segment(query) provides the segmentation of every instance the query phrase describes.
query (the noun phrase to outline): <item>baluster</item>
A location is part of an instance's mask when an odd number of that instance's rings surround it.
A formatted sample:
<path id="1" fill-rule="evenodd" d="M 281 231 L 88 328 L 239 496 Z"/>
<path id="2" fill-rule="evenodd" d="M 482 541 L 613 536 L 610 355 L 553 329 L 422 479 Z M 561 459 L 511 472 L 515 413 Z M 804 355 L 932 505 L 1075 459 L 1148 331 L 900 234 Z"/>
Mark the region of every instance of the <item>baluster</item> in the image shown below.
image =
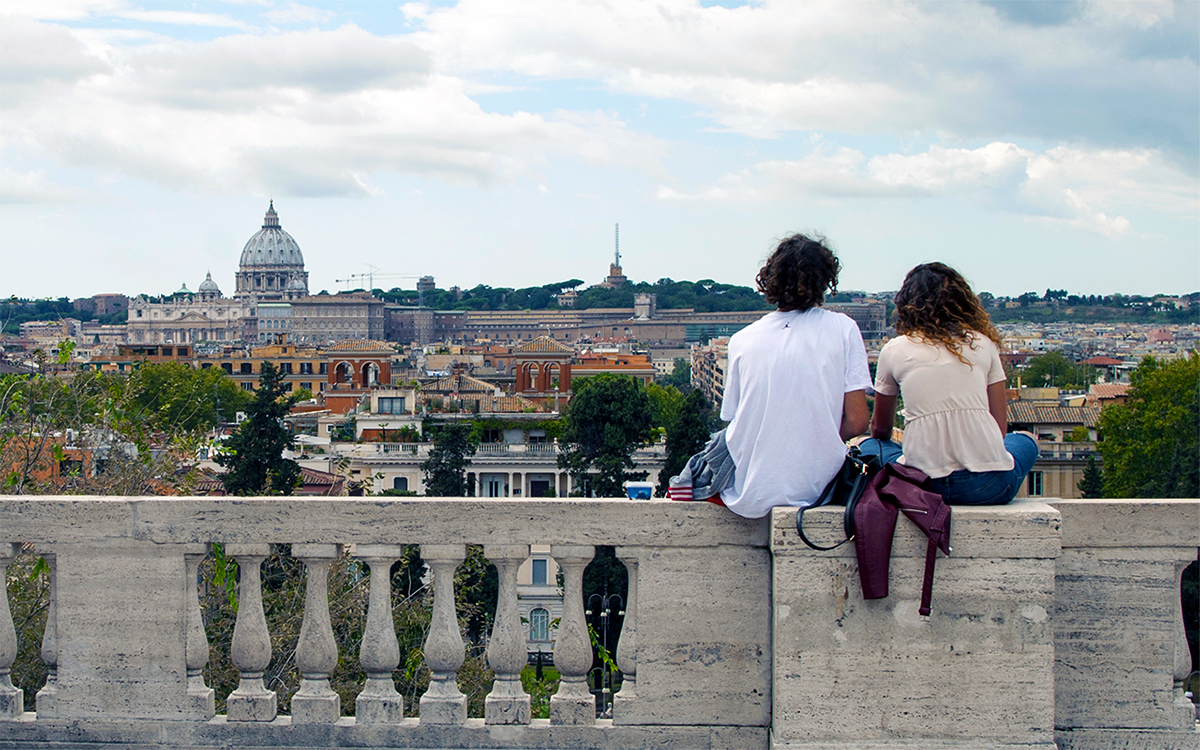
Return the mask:
<path id="1" fill-rule="evenodd" d="M 465 544 L 421 545 L 421 555 L 432 572 L 434 580 L 434 602 L 429 632 L 424 647 L 425 660 L 432 673 L 430 685 L 420 700 L 420 718 L 422 723 L 439 724 L 463 724 L 466 720 L 466 698 L 460 691 L 456 683 L 456 673 L 464 660 L 464 645 L 459 628 L 454 601 L 454 572 L 465 557 Z"/>
<path id="2" fill-rule="evenodd" d="M 1193 560 L 1185 560 L 1175 562 L 1174 588 L 1173 588 L 1175 605 L 1174 652 L 1173 674 L 1174 680 L 1174 703 L 1180 725 L 1186 727 L 1192 727 L 1198 716 L 1198 708 L 1185 694 L 1186 682 L 1191 670 L 1191 655 L 1187 640 L 1181 593 L 1183 571 Z"/>
<path id="3" fill-rule="evenodd" d="M 5 585 L 0 600 L 0 719 L 19 719 L 24 712 L 23 691 L 12 685 L 11 668 L 17 653 L 17 640 L 8 600 L 7 581 L 7 567 L 19 552 L 19 545 L 7 543 L 0 545 L 0 581 Z"/>
<path id="4" fill-rule="evenodd" d="M 240 673 L 238 688 L 227 698 L 227 721 L 273 721 L 277 713 L 277 697 L 274 692 L 266 689 L 263 682 L 263 673 L 271 661 L 272 649 L 263 608 L 261 588 L 261 565 L 270 552 L 269 544 L 228 544 L 225 549 L 227 557 L 235 559 L 239 566 L 238 609 L 231 646 L 231 660 Z"/>
<path id="5" fill-rule="evenodd" d="M 487 651 L 487 662 L 495 673 L 495 680 L 491 691 L 485 699 L 485 723 L 490 724 L 529 724 L 531 715 L 529 695 L 525 693 L 520 680 L 520 673 L 527 660 L 527 643 L 520 619 L 517 597 L 517 574 L 519 566 L 529 557 L 529 545 L 484 545 L 484 555 L 497 567 L 499 582 L 497 613 Z"/>
<path id="6" fill-rule="evenodd" d="M 41 659 L 48 668 L 46 682 L 36 695 L 36 711 L 39 718 L 55 717 L 57 713 L 57 674 L 58 652 L 57 627 L 57 586 L 56 557 L 53 552 L 40 554 L 47 564 L 49 579 L 49 597 L 46 622 L 40 652 Z"/>
<path id="7" fill-rule="evenodd" d="M 184 554 L 185 566 L 184 605 L 187 621 L 186 628 L 185 657 L 187 673 L 187 692 L 191 709 L 196 715 L 206 720 L 215 716 L 215 691 L 204 684 L 203 669 L 209 658 L 210 652 L 200 607 L 198 581 L 198 567 L 207 554 L 208 544 L 188 544 Z"/>
<path id="8" fill-rule="evenodd" d="M 320 723 L 333 724 L 340 718 L 340 696 L 330 688 L 329 678 L 338 661 L 337 643 L 334 638 L 329 611 L 328 576 L 331 563 L 338 555 L 338 546 L 333 544 L 295 544 L 292 549 L 294 557 L 303 561 L 306 567 L 305 608 L 296 653 L 297 665 L 301 675 L 300 688 L 291 700 L 292 724 Z"/>
<path id="9" fill-rule="evenodd" d="M 551 554 L 564 573 L 564 603 L 559 629 L 553 649 L 555 666 L 560 673 L 561 680 L 557 693 L 551 697 L 550 718 L 552 724 L 579 725 L 591 725 L 595 723 L 596 710 L 595 701 L 588 688 L 587 677 L 593 658 L 590 640 L 584 615 L 582 581 L 584 569 L 594 556 L 594 547 L 589 545 L 572 546 L 564 545 L 552 545 Z"/>
<path id="10" fill-rule="evenodd" d="M 399 723 L 403 717 L 403 698 L 396 690 L 392 675 L 399 663 L 400 655 L 391 605 L 391 568 L 403 555 L 403 549 L 400 545 L 360 544 L 357 548 L 357 557 L 368 565 L 370 575 L 368 612 L 360 652 L 360 662 L 367 675 L 366 683 L 356 700 L 356 724 Z"/>
<path id="11" fill-rule="evenodd" d="M 625 613 L 616 656 L 616 660 L 622 676 L 622 687 L 614 696 L 614 707 L 613 714 L 614 724 L 621 724 L 620 711 L 622 706 L 629 707 L 636 698 L 637 646 L 637 601 L 639 566 L 640 557 L 646 552 L 642 547 L 616 547 L 616 556 L 627 567 L 628 581 L 627 600 L 625 604 Z"/>

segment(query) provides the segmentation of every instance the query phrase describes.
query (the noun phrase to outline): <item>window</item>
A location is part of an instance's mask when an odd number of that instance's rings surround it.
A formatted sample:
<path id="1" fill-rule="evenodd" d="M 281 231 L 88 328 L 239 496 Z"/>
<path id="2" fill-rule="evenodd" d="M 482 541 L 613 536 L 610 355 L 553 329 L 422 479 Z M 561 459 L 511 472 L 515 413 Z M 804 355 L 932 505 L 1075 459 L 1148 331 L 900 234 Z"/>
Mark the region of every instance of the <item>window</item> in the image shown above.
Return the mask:
<path id="1" fill-rule="evenodd" d="M 1027 494 L 1031 497 L 1043 496 L 1043 471 L 1033 471 L 1028 475 L 1027 482 Z"/>
<path id="2" fill-rule="evenodd" d="M 537 586 L 547 586 L 547 574 L 548 564 L 546 559 L 538 558 L 532 559 L 532 585 Z"/>
<path id="3" fill-rule="evenodd" d="M 224 371 L 228 374 L 232 374 L 232 370 L 233 368 L 232 363 L 222 363 L 221 366 Z"/>
<path id="4" fill-rule="evenodd" d="M 327 363 L 322 362 L 324 363 L 320 363 L 319 370 L 319 374 L 323 375 L 327 374 L 328 370 L 327 367 Z"/>
<path id="5" fill-rule="evenodd" d="M 530 641 L 549 641 L 549 613 L 546 609 L 538 608 L 531 611 L 529 619 L 530 623 Z"/>
<path id="6" fill-rule="evenodd" d="M 253 383 L 249 382 L 242 382 L 240 385 L 243 390 L 249 391 L 253 391 L 254 389 Z"/>
<path id="7" fill-rule="evenodd" d="M 395 477 L 393 480 L 393 490 L 408 491 L 408 477 Z"/>
<path id="8" fill-rule="evenodd" d="M 304 362 L 300 364 L 300 374 L 307 375 L 313 374 L 313 368 L 311 362 Z"/>
<path id="9" fill-rule="evenodd" d="M 239 370 L 240 374 L 252 374 L 252 363 L 241 363 Z"/>
<path id="10" fill-rule="evenodd" d="M 293 375 L 293 363 L 289 362 L 284 362 L 280 364 L 280 370 L 282 374 L 289 375 Z"/>
<path id="11" fill-rule="evenodd" d="M 405 397 L 380 397 L 378 400 L 378 408 L 377 413 L 382 414 L 403 414 L 405 410 Z"/>

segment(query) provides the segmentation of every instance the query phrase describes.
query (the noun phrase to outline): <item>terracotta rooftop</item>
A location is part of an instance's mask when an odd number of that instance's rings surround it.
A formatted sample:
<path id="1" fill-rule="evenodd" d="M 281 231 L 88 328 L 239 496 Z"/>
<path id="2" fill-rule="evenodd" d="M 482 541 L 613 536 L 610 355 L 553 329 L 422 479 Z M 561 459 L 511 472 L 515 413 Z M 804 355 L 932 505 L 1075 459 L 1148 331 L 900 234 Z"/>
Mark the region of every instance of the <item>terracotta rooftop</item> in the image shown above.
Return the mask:
<path id="1" fill-rule="evenodd" d="M 1085 364 L 1093 366 L 1100 366 L 1104 367 L 1121 365 L 1122 361 L 1111 357 L 1103 356 L 1095 356 L 1084 361 Z"/>
<path id="2" fill-rule="evenodd" d="M 574 353 L 575 350 L 571 347 L 561 343 L 548 336 L 540 336 L 527 343 L 513 349 L 512 353 L 516 354 L 527 353 Z"/>
<path id="3" fill-rule="evenodd" d="M 326 352 L 354 352 L 371 353 L 376 352 L 381 353 L 385 352 L 390 353 L 395 353 L 396 351 L 394 346 L 384 342 L 372 340 L 348 340 L 335 343 L 322 348 Z"/>
<path id="4" fill-rule="evenodd" d="M 475 392 L 492 393 L 496 391 L 497 387 L 487 382 L 469 375 L 455 374 L 442 377 L 430 383 L 423 384 L 421 390 L 425 393 L 471 393 Z"/>
<path id="5" fill-rule="evenodd" d="M 1089 395 L 1101 400 L 1118 398 L 1126 396 L 1130 387 L 1128 383 L 1098 383 L 1090 386 L 1089 391 Z"/>
<path id="6" fill-rule="evenodd" d="M 1089 427 L 1095 427 L 1101 409 L 1097 406 L 1070 407 L 1043 405 L 1021 401 L 1010 401 L 1007 405 L 1007 415 L 1009 423 L 1015 423 L 1033 425 L 1037 424 L 1056 425 L 1083 425 Z"/>

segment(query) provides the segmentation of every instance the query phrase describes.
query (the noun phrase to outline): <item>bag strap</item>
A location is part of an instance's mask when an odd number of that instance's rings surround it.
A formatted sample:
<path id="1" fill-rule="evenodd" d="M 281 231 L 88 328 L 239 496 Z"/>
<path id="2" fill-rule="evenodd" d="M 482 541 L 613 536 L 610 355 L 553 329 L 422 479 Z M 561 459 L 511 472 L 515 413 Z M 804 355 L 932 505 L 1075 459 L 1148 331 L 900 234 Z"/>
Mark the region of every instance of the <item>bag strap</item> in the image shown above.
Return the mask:
<path id="1" fill-rule="evenodd" d="M 797 512 L 796 521 L 797 531 L 802 541 L 810 548 L 819 551 L 830 551 L 835 549 L 852 540 L 854 536 L 849 536 L 838 543 L 826 547 L 817 545 L 810 540 L 806 535 L 803 528 L 803 515 L 807 507 L 817 507 L 815 506 L 800 507 Z M 849 512 L 851 506 L 847 505 L 847 512 Z"/>

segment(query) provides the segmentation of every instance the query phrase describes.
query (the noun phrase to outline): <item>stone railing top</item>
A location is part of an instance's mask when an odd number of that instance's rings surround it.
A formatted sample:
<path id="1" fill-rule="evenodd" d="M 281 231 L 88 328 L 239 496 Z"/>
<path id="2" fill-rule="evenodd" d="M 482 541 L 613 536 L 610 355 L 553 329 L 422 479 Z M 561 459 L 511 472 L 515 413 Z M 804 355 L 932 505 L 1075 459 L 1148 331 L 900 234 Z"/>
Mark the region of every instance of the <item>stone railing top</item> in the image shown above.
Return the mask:
<path id="1" fill-rule="evenodd" d="M 1048 503 L 1021 498 L 1005 506 L 953 506 L 950 541 L 954 558 L 1057 558 L 1060 547 L 1060 513 Z M 792 508 L 775 508 L 772 515 L 773 550 L 791 555 L 855 557 L 854 543 L 847 543 L 833 551 L 825 552 L 810 549 L 799 539 L 795 524 L 796 510 Z M 844 538 L 843 525 L 844 507 L 824 507 L 806 511 L 804 516 L 805 532 L 816 543 L 833 543 Z M 902 515 L 897 521 L 892 550 L 892 557 L 925 557 L 927 544 L 926 537 Z"/>
<path id="2" fill-rule="evenodd" d="M 1200 499 L 1087 499 L 1065 500 L 1052 499 L 1047 501 L 1061 513 L 1063 520 L 1062 547 L 1200 547 Z"/>
<path id="3" fill-rule="evenodd" d="M 96 543 L 122 539 L 166 544 L 205 542 L 242 543 L 452 543 L 527 544 L 532 540 L 545 544 L 687 547 L 730 545 L 766 547 L 770 538 L 767 519 L 747 520 L 709 503 L 684 503 L 661 500 L 633 501 L 626 499 L 415 498 L 324 498 L 300 497 L 240 498 L 132 498 L 37 496 L 0 496 L 0 529 L 4 529 L 4 541 L 44 543 Z"/>

